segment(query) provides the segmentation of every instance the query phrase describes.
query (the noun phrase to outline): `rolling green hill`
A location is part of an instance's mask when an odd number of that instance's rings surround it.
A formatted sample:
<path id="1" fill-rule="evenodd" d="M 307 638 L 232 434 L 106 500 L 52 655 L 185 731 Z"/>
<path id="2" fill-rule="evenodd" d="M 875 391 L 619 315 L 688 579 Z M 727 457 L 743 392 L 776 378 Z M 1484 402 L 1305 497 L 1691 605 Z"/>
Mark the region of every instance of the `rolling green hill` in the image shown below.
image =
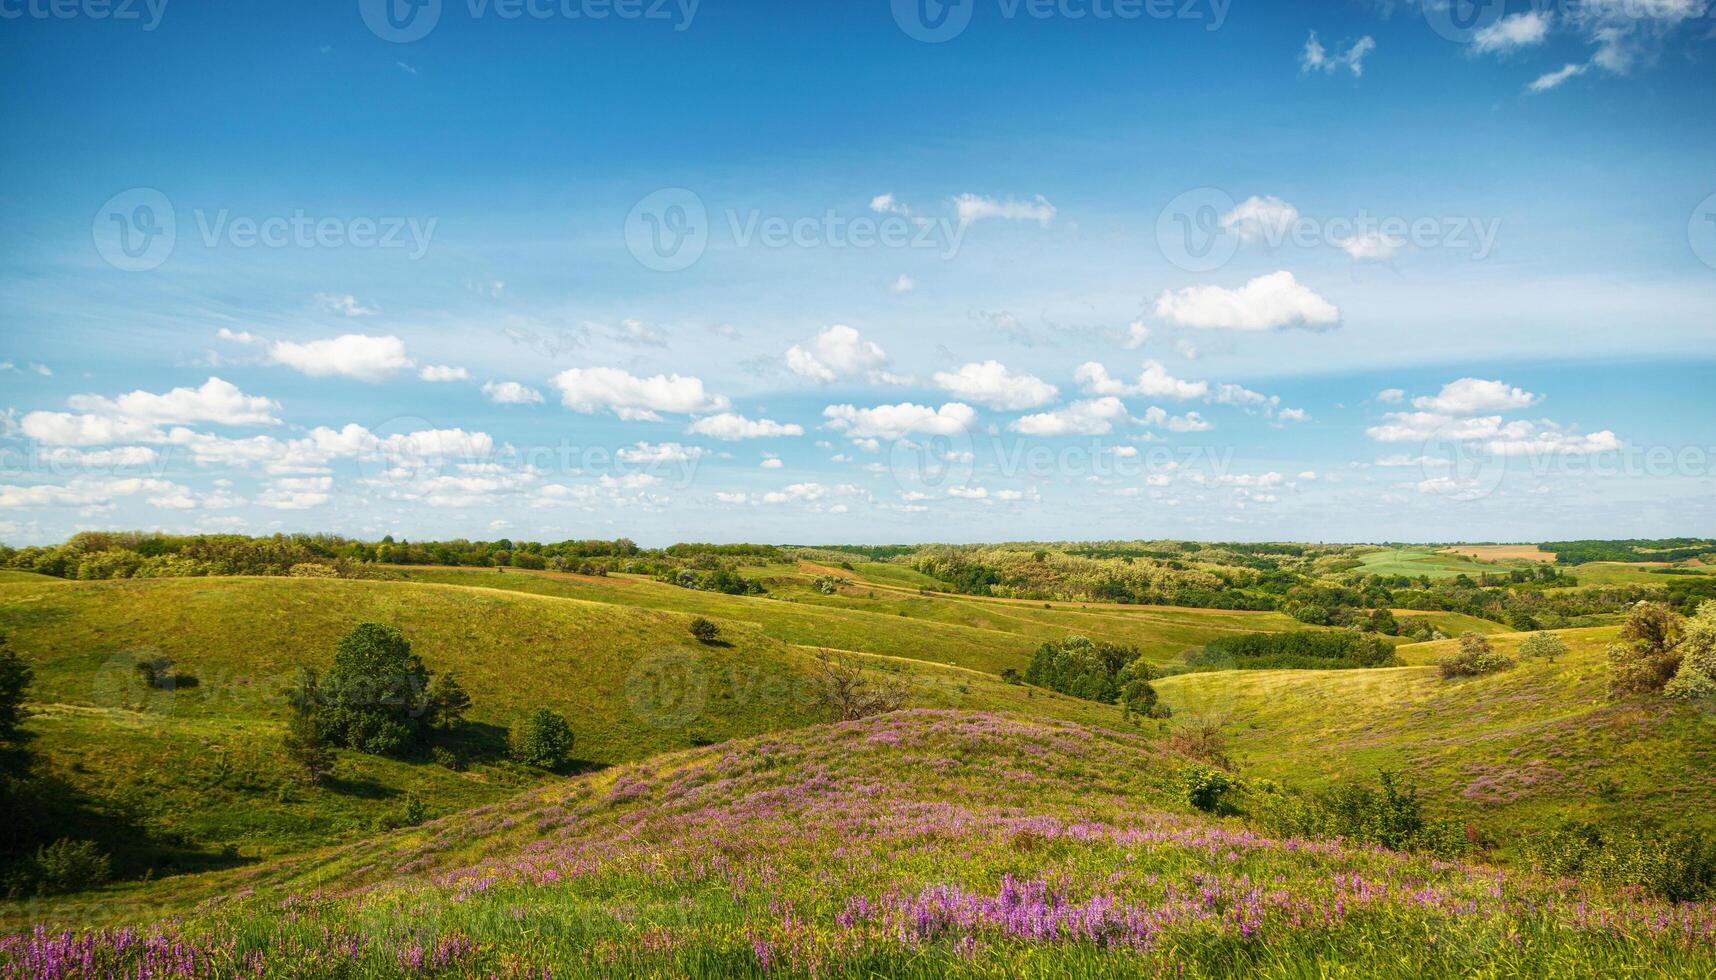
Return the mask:
<path id="1" fill-rule="evenodd" d="M 1181 761 L 1139 736 L 991 714 L 903 712 L 669 755 L 559 784 L 421 826 L 328 851 L 181 882 L 122 888 L 41 909 L 47 918 L 144 924 L 140 931 L 43 932 L 0 939 L 0 971 L 57 977 L 74 968 L 129 975 L 179 962 L 190 975 L 599 977 L 618 976 L 1262 976 L 1539 976 L 1704 975 L 1716 968 L 1710 906 L 1674 906 L 1460 864 L 1327 843 L 1268 839 L 1234 823 L 1191 814 L 1176 789 Z"/>
<path id="2" fill-rule="evenodd" d="M 1433 664 L 1457 645 L 1454 641 L 1406 645 L 1397 651 L 1412 666 L 1372 670 L 1231 672 L 1175 676 L 1156 683 L 1163 701 L 1179 711 L 1222 719 L 1244 771 L 1311 788 L 1371 777 L 1381 767 L 1410 774 L 1439 809 L 1475 823 L 1507 847 L 1523 832 L 1564 816 L 1620 823 L 1651 817 L 1716 827 L 1716 724 L 1716 715 L 1656 699 L 1612 702 L 1606 694 L 1605 645 L 1616 637 L 1616 627 L 1561 631 L 1571 653 L 1554 664 L 1523 660 L 1514 670 L 1475 678 L 1442 680 Z M 1497 650 L 1513 651 L 1525 634 L 1492 635 Z"/>

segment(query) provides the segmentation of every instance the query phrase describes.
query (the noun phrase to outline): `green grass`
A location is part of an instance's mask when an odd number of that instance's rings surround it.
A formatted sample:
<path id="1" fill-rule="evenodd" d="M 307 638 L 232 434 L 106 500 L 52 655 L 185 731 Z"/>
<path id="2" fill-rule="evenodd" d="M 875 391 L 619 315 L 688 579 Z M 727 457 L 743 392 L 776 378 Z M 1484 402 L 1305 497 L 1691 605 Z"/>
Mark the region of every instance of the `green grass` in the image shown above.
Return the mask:
<path id="1" fill-rule="evenodd" d="M 1396 609 L 1392 611 L 1399 621 L 1408 618 L 1427 620 L 1436 629 L 1450 637 L 1456 637 L 1468 631 L 1488 635 L 1509 632 L 1510 627 L 1494 621 L 1456 612 L 1436 611 L 1423 611 Z"/>
<path id="2" fill-rule="evenodd" d="M 1431 664 L 1456 647 L 1455 641 L 1408 645 L 1397 652 L 1413 666 L 1375 670 L 1234 672 L 1177 676 L 1157 683 L 1162 700 L 1178 711 L 1223 719 L 1236 757 L 1247 772 L 1307 788 L 1372 777 L 1382 767 L 1411 775 L 1439 811 L 1475 823 L 1508 848 L 1521 834 L 1565 816 L 1618 824 L 1651 818 L 1716 828 L 1716 780 L 1696 775 L 1716 772 L 1716 714 L 1655 699 L 1612 701 L 1607 697 L 1604 649 L 1618 630 L 1605 628 L 1562 631 L 1572 651 L 1554 665 L 1533 659 L 1501 674 L 1445 681 Z M 1491 636 L 1497 650 L 1513 651 L 1526 634 Z"/>
<path id="3" fill-rule="evenodd" d="M 1434 547 L 1402 547 L 1382 549 L 1360 555 L 1361 572 L 1375 575 L 1426 576 L 1433 579 L 1452 578 L 1464 573 L 1473 576 L 1509 571 L 1508 566 L 1477 561 L 1468 557 L 1443 551 Z"/>
<path id="4" fill-rule="evenodd" d="M 1183 761 L 1137 736 L 989 714 L 905 712 L 671 755 L 530 792 L 508 802 L 324 852 L 181 882 L 134 885 L 35 907 L 43 921 L 137 923 L 164 948 L 196 953 L 205 975 L 377 977 L 422 972 L 443 976 L 554 977 L 951 976 L 1555 977 L 1705 975 L 1716 969 L 1708 906 L 1676 907 L 1495 870 L 1328 843 L 1269 840 L 1236 823 L 1191 814 L 1177 790 Z M 0 939 L 0 969 L 34 973 L 24 956 L 91 962 L 101 973 L 134 974 L 147 947 L 129 932 Z"/>
<path id="5" fill-rule="evenodd" d="M 1675 581 L 1677 576 L 1659 573 L 1655 570 L 1665 566 L 1614 562 L 1592 562 L 1566 568 L 1568 572 L 1578 580 L 1579 587 L 1613 585 L 1640 585 L 1664 587 Z M 1716 569 L 1696 566 L 1687 569 L 1703 575 L 1712 574 Z"/>

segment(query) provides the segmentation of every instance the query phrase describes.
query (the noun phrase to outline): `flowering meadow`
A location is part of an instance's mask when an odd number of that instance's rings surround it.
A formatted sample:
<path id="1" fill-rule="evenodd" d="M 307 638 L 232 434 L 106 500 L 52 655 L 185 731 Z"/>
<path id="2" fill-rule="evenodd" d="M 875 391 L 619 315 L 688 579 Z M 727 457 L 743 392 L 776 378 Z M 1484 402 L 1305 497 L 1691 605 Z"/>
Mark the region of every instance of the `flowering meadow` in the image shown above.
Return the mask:
<path id="1" fill-rule="evenodd" d="M 74 931 L 45 925 L 0 940 L 0 973 L 31 977 L 204 977 L 1021 976 L 1716 976 L 1716 905 L 1672 905 L 1514 873 L 1326 841 L 1270 840 L 1236 822 L 1192 814 L 1176 790 L 1182 760 L 1142 737 L 994 714 L 917 710 L 701 748 L 605 771 L 373 840 L 217 876 L 219 896 L 149 924 Z"/>

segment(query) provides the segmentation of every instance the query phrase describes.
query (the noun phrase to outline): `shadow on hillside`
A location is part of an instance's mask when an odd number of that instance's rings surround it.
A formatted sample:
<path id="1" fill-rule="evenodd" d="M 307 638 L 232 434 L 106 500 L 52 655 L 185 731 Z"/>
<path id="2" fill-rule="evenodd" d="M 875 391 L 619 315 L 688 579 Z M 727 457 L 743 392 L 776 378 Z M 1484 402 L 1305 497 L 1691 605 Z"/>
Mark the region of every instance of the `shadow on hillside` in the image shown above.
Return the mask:
<path id="1" fill-rule="evenodd" d="M 356 778 L 347 778 L 331 775 L 323 780 L 322 787 L 332 793 L 361 799 L 372 800 L 386 799 L 399 795 L 399 791 L 368 777 Z"/>
<path id="2" fill-rule="evenodd" d="M 480 722 L 467 721 L 454 731 L 439 733 L 437 737 L 437 745 L 450 750 L 468 762 L 491 762 L 505 759 L 509 755 L 508 732 L 501 726 Z"/>

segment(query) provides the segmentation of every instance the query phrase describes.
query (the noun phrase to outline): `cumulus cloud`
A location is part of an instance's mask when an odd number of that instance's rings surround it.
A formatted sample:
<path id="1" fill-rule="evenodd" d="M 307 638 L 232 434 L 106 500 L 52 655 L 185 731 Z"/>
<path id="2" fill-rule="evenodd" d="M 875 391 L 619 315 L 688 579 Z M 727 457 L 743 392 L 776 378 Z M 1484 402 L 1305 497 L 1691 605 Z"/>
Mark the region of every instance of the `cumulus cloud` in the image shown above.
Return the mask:
<path id="1" fill-rule="evenodd" d="M 1127 420 L 1128 416 L 1124 405 L 1118 397 L 1108 396 L 1072 402 L 1063 408 L 1048 412 L 1024 416 L 1010 424 L 1010 429 L 1021 434 L 1043 436 L 1087 435 L 1103 435 L 1112 431 L 1114 423 Z"/>
<path id="2" fill-rule="evenodd" d="M 404 343 L 397 337 L 350 334 L 338 337 L 301 343 L 282 341 L 273 342 L 269 350 L 270 360 L 313 377 L 345 377 L 371 383 L 384 381 L 396 374 L 413 366 L 413 361 L 406 356 Z"/>
<path id="3" fill-rule="evenodd" d="M 422 380 L 430 382 L 448 382 L 469 380 L 469 373 L 465 368 L 459 367 L 428 365 L 420 369 L 418 376 Z"/>
<path id="4" fill-rule="evenodd" d="M 1284 422 L 1301 422 L 1310 421 L 1310 414 L 1304 410 L 1295 408 L 1288 408 L 1280 411 L 1277 417 Z"/>
<path id="5" fill-rule="evenodd" d="M 851 377 L 865 377 L 876 383 L 900 383 L 905 379 L 887 372 L 888 355 L 879 345 L 862 337 L 858 331 L 848 325 L 836 324 L 824 330 L 809 340 L 788 349 L 785 356 L 787 367 L 795 374 L 808 379 L 825 383 Z"/>
<path id="6" fill-rule="evenodd" d="M 756 438 L 769 438 L 804 435 L 804 428 L 798 424 L 788 423 L 784 424 L 770 419 L 750 419 L 740 414 L 728 412 L 695 419 L 687 430 L 691 433 L 725 441 L 734 441 Z"/>
<path id="7" fill-rule="evenodd" d="M 1402 242 L 1374 229 L 1359 233 L 1347 238 L 1332 238 L 1331 242 L 1355 260 L 1369 260 L 1384 261 L 1397 255 L 1403 246 Z"/>
<path id="8" fill-rule="evenodd" d="M 1001 200 L 965 192 L 952 201 L 960 224 L 970 224 L 980 220 L 991 219 L 1035 221 L 1045 226 L 1051 223 L 1056 214 L 1056 208 L 1041 195 L 1037 195 L 1031 203 L 1012 199 Z"/>
<path id="9" fill-rule="evenodd" d="M 618 368 L 570 368 L 556 375 L 550 383 L 560 392 L 562 402 L 568 409 L 588 414 L 607 409 L 622 419 L 636 421 L 660 421 L 662 412 L 684 414 L 719 411 L 729 407 L 727 398 L 707 393 L 700 378 L 675 374 L 638 377 Z"/>
<path id="10" fill-rule="evenodd" d="M 1210 387 L 1207 381 L 1188 381 L 1174 378 L 1159 361 L 1145 360 L 1136 383 L 1130 384 L 1111 376 L 1103 365 L 1097 362 L 1088 362 L 1075 369 L 1074 376 L 1088 395 L 1137 396 L 1178 400 L 1188 400 L 1207 397 Z"/>
<path id="11" fill-rule="evenodd" d="M 179 387 L 162 394 L 138 390 L 110 399 L 95 395 L 76 395 L 67 401 L 72 408 L 92 414 L 155 424 L 210 422 L 232 426 L 280 424 L 273 413 L 280 408 L 277 402 L 262 396 L 247 396 L 236 386 L 217 377 L 211 377 L 198 388 Z"/>
<path id="12" fill-rule="evenodd" d="M 515 381 L 485 382 L 484 383 L 481 389 L 484 395 L 497 404 L 541 404 L 544 398 L 537 389 Z"/>
<path id="13" fill-rule="evenodd" d="M 910 434 L 953 435 L 965 432 L 976 422 L 976 411 L 968 405 L 957 402 L 947 403 L 936 409 L 907 402 L 860 409 L 849 404 L 827 406 L 824 411 L 829 426 L 855 440 L 876 439 L 898 439 Z"/>
<path id="14" fill-rule="evenodd" d="M 1316 329 L 1333 327 L 1340 321 L 1340 312 L 1332 303 L 1298 282 L 1290 272 L 1280 271 L 1252 279 L 1236 290 L 1213 286 L 1197 286 L 1161 293 L 1156 302 L 1156 314 L 1179 325 L 1195 328 L 1257 331 L 1293 327 Z"/>
<path id="15" fill-rule="evenodd" d="M 1158 406 L 1152 406 L 1137 420 L 1142 424 L 1167 430 L 1176 433 L 1191 433 L 1207 431 L 1212 428 L 1213 424 L 1204 419 L 1197 411 L 1188 412 L 1181 416 L 1174 416 Z"/>
<path id="16" fill-rule="evenodd" d="M 1257 196 L 1253 195 L 1219 218 L 1222 227 L 1241 241 L 1249 243 L 1261 242 L 1276 243 L 1282 240 L 1300 215 L 1294 206 L 1274 196 Z"/>
<path id="17" fill-rule="evenodd" d="M 1473 415 L 1485 412 L 1502 412 L 1529 407 L 1538 402 L 1540 397 L 1502 382 L 1467 377 L 1446 384 L 1437 395 L 1417 397 L 1413 401 L 1414 407 L 1422 411 L 1450 415 Z"/>
<path id="18" fill-rule="evenodd" d="M 109 505 L 118 498 L 142 495 L 152 504 L 170 509 L 183 509 L 182 504 L 188 497 L 188 489 L 174 482 L 154 478 L 81 476 L 74 478 L 64 484 L 0 485 L 0 508 L 14 508 L 64 506 L 91 507 Z"/>
<path id="19" fill-rule="evenodd" d="M 638 464 L 659 464 L 694 461 L 707 453 L 702 447 L 684 445 L 677 443 L 652 444 L 641 440 L 632 447 L 617 450 L 616 457 L 623 462 Z"/>
<path id="20" fill-rule="evenodd" d="M 1354 78 L 1363 76 L 1363 60 L 1376 46 L 1374 39 L 1367 35 L 1358 39 L 1343 52 L 1338 50 L 1330 51 L 1320 41 L 1316 31 L 1311 31 L 1301 51 L 1300 66 L 1303 72 L 1314 72 L 1333 73 L 1343 70 L 1349 71 Z"/>
<path id="21" fill-rule="evenodd" d="M 933 375 L 934 383 L 955 396 L 998 410 L 1015 410 L 1036 407 L 1052 401 L 1059 395 L 1056 386 L 1027 373 L 1015 373 L 996 360 L 968 363 L 954 372 L 938 372 Z"/>

